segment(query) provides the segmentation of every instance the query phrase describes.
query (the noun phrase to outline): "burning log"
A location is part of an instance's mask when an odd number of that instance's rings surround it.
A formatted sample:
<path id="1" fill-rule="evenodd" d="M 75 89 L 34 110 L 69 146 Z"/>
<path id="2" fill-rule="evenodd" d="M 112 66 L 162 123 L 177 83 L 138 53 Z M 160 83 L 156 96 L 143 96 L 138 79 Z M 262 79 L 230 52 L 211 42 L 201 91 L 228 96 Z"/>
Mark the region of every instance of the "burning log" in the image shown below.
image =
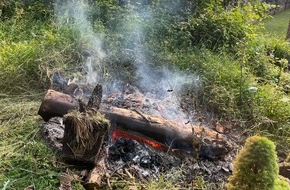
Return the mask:
<path id="1" fill-rule="evenodd" d="M 147 143 L 156 144 L 166 150 L 184 150 L 200 156 L 212 159 L 220 158 L 224 157 L 229 150 L 229 148 L 226 137 L 222 134 L 219 134 L 215 131 L 211 129 L 193 125 L 185 125 L 159 117 L 144 114 L 137 110 L 130 110 L 114 107 L 109 107 L 111 108 L 98 110 L 111 122 L 111 131 L 114 131 L 109 135 L 113 135 L 113 139 L 116 137 L 121 136 L 141 141 Z M 49 90 L 49 95 L 45 96 L 40 108 L 39 114 L 46 120 L 54 116 L 60 116 L 60 113 L 65 113 L 73 109 L 77 109 L 78 107 L 77 103 L 70 98 L 61 98 L 66 95 L 58 92 Z M 65 142 L 69 142 L 70 138 L 67 136 L 64 140 Z M 69 151 L 69 146 L 67 146 L 65 150 Z M 67 121 L 67 125 L 71 125 L 69 121 Z M 73 151 L 71 151 L 70 155 L 74 155 Z M 95 131 L 96 134 L 101 131 Z"/>
<path id="2" fill-rule="evenodd" d="M 194 154 L 211 159 L 215 159 L 223 157 L 229 150 L 230 148 L 224 135 L 220 134 L 209 128 L 205 128 L 200 126 L 192 125 L 187 127 L 173 121 L 168 120 L 159 117 L 143 114 L 136 110 L 130 110 L 113 107 L 106 111 L 102 110 L 102 111 L 111 122 L 115 130 L 123 132 L 128 135 L 121 135 L 119 136 L 127 137 L 144 142 L 143 139 L 150 139 L 150 143 L 156 141 L 163 150 L 165 146 L 167 150 L 184 150 Z"/>

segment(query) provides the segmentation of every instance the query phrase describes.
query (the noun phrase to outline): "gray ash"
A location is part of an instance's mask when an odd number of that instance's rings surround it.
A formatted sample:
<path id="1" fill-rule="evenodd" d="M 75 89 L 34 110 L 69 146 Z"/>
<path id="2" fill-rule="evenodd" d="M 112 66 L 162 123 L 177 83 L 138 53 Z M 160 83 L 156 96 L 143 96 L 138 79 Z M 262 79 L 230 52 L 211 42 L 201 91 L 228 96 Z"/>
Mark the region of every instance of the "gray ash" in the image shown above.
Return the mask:
<path id="1" fill-rule="evenodd" d="M 108 159 L 107 157 L 108 168 L 112 171 L 118 171 L 122 170 L 126 168 L 133 172 L 135 176 L 139 178 L 156 177 L 160 176 L 162 173 L 167 171 L 174 167 L 178 167 L 183 162 L 183 158 L 169 153 L 160 151 L 150 147 L 144 144 L 142 144 L 134 140 L 123 138 L 117 138 L 113 145 L 108 148 Z"/>

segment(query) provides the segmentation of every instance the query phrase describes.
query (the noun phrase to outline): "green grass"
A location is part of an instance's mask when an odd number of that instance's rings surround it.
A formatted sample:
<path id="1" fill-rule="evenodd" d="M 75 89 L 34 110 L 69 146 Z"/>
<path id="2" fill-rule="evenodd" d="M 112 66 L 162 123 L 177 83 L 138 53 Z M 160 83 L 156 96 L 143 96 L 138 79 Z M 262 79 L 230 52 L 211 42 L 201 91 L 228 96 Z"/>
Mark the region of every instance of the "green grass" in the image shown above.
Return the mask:
<path id="1" fill-rule="evenodd" d="M 64 28 L 60 29 L 56 27 L 54 22 L 50 20 L 42 21 L 35 20 L 34 18 L 29 15 L 23 15 L 23 17 L 17 18 L 13 17 L 4 21 L 0 21 L 0 90 L 0 94 L 28 94 L 33 91 L 41 91 L 48 88 L 48 79 L 53 70 L 63 70 L 67 67 L 74 68 L 73 64 L 77 64 L 79 59 L 77 54 L 77 48 L 73 48 L 74 44 L 73 40 L 74 35 L 69 28 Z"/>
<path id="2" fill-rule="evenodd" d="M 64 71 L 66 67 L 70 68 L 74 68 L 73 64 L 78 64 L 78 59 L 74 45 L 72 42 L 73 36 L 70 29 L 60 29 L 55 26 L 53 20 L 46 20 L 44 21 L 36 20 L 28 14 L 25 14 L 20 17 L 12 17 L 5 20 L 0 20 L 0 100 L 0 189 L 23 189 L 31 185 L 38 189 L 56 189 L 59 185 L 59 174 L 66 169 L 52 166 L 51 158 L 55 155 L 52 151 L 43 141 L 39 133 L 41 123 L 37 114 L 43 95 L 44 90 L 49 88 L 49 78 L 52 72 L 56 70 L 60 70 Z"/>
<path id="3" fill-rule="evenodd" d="M 284 40 L 286 37 L 287 30 L 289 21 L 290 21 L 290 9 L 288 9 L 275 15 L 271 18 L 267 19 L 264 21 L 265 27 L 265 32 L 271 35 L 276 37 L 281 38 Z"/>
<path id="4" fill-rule="evenodd" d="M 39 134 L 40 124 L 38 121 L 37 110 L 39 106 L 40 99 L 39 96 L 26 97 L 16 96 L 12 98 L 2 97 L 0 101 L 0 161 L 0 188 L 5 189 L 23 189 L 28 186 L 32 185 L 37 189 L 54 189 L 59 182 L 58 180 L 59 170 L 53 167 L 50 161 L 54 153 L 49 149 L 47 147 L 40 138 Z"/>

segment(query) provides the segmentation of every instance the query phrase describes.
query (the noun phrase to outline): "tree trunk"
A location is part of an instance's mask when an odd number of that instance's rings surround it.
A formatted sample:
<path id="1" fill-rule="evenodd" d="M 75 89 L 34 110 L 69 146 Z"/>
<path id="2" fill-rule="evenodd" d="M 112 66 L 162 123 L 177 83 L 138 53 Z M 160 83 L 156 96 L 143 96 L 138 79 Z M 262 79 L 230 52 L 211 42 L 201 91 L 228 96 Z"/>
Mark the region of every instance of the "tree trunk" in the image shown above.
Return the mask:
<path id="1" fill-rule="evenodd" d="M 286 36 L 286 41 L 290 41 L 290 19 L 289 21 L 288 28 Z"/>

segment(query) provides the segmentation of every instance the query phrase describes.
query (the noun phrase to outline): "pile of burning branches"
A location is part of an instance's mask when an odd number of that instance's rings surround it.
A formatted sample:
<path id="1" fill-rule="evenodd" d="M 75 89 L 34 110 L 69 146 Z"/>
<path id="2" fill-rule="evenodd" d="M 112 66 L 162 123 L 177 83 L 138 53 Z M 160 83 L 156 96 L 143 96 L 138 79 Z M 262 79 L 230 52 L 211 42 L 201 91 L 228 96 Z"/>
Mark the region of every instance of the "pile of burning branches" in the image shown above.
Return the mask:
<path id="1" fill-rule="evenodd" d="M 128 85 L 122 93 L 112 93 L 103 97 L 102 86 L 98 84 L 89 96 L 75 96 L 76 91 L 80 90 L 80 86 L 75 84 L 69 86 L 62 92 L 49 89 L 43 100 L 38 113 L 45 121 L 42 128 L 42 133 L 47 142 L 55 149 L 60 152 L 64 159 L 75 164 L 88 166 L 92 169 L 85 177 L 83 181 L 87 189 L 109 185 L 108 180 L 121 178 L 125 175 L 133 178 L 147 180 L 151 178 L 157 178 L 172 169 L 187 165 L 187 170 L 180 176 L 180 185 L 185 186 L 191 183 L 197 175 L 202 175 L 207 180 L 214 182 L 220 182 L 226 179 L 232 169 L 231 160 L 227 160 L 227 155 L 232 149 L 226 135 L 209 128 L 194 124 L 189 120 L 184 123 L 184 116 L 177 117 L 170 119 L 164 118 L 167 109 L 174 109 L 164 100 L 167 107 L 163 105 L 161 100 L 156 100 L 146 97 L 134 87 Z M 67 184 L 62 183 L 63 190 Z"/>

